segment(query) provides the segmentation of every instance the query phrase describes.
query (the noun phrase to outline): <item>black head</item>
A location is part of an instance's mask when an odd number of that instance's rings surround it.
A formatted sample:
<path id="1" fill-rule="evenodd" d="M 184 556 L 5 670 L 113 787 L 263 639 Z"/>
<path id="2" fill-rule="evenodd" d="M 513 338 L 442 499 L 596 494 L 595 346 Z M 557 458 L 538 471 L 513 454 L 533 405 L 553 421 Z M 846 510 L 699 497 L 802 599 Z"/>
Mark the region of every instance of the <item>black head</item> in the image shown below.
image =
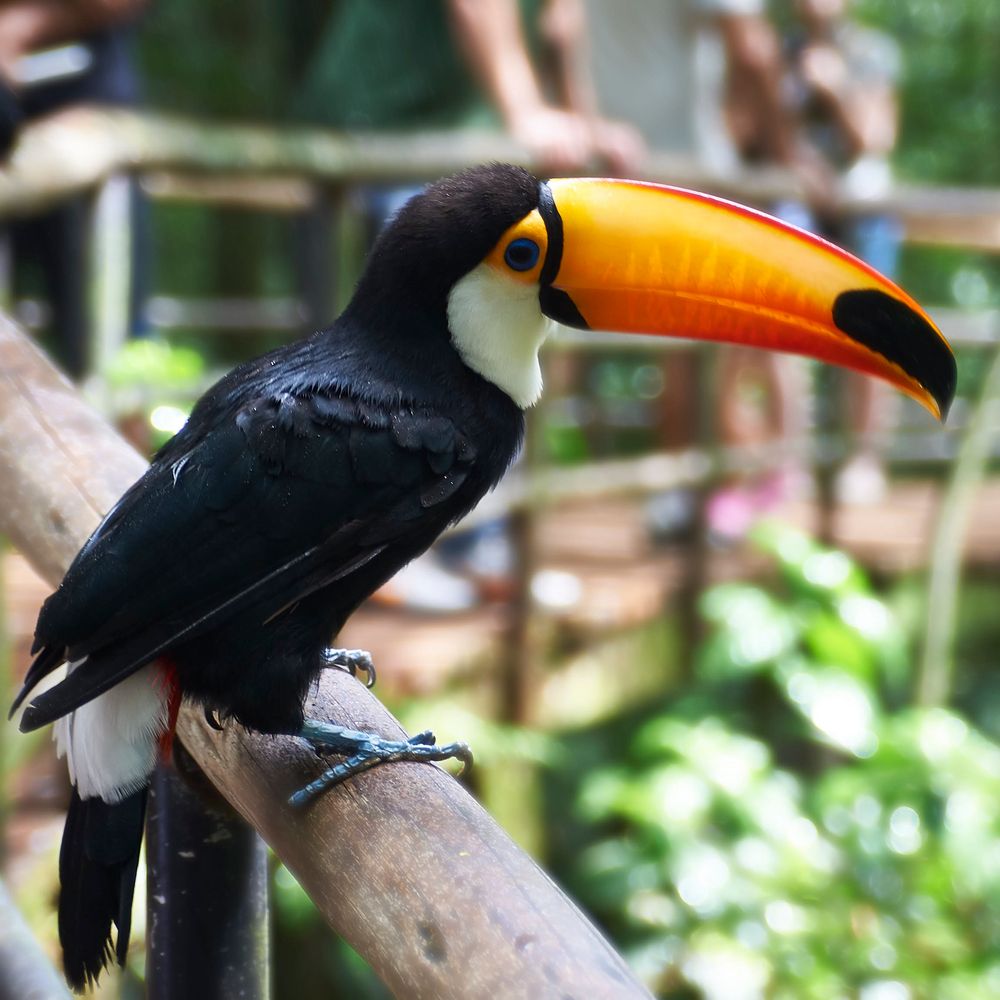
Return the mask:
<path id="1" fill-rule="evenodd" d="M 481 263 L 507 229 L 539 206 L 540 186 L 538 179 L 525 169 L 507 164 L 492 164 L 475 167 L 434 183 L 407 203 L 375 243 L 351 305 L 352 311 L 390 298 L 405 304 L 408 309 L 424 307 L 444 314 L 448 294 L 458 280 Z"/>

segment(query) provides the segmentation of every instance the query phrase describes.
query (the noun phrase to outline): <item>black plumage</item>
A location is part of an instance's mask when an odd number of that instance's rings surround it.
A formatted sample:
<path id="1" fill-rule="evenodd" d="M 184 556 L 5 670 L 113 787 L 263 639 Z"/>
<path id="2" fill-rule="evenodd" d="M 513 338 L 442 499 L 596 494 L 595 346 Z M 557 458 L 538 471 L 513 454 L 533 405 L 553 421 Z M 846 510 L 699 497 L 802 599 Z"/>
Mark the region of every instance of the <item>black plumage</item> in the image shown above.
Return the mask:
<path id="1" fill-rule="evenodd" d="M 236 368 L 200 399 L 185 427 L 155 456 L 147 473 L 128 490 L 83 548 L 38 617 L 33 662 L 15 709 L 43 677 L 65 660 L 81 661 L 59 685 L 35 697 L 24 711 L 21 728 L 33 729 L 64 716 L 155 660 L 165 657 L 183 695 L 260 732 L 297 733 L 303 724 L 303 696 L 323 666 L 322 653 L 348 617 L 365 598 L 475 505 L 506 471 L 523 437 L 523 414 L 505 393 L 466 366 L 450 342 L 446 298 L 455 281 L 478 264 L 507 228 L 538 204 L 538 182 L 525 171 L 496 165 L 444 181 L 411 202 L 376 246 L 350 306 L 330 328 Z M 74 789 L 61 855 L 60 931 L 69 982 L 78 989 L 92 981 L 113 955 L 123 963 L 146 791 L 109 805 L 98 798 L 81 799 Z M 118 927 L 117 947 L 111 945 L 111 922 Z"/>
<path id="2" fill-rule="evenodd" d="M 95 983 L 112 956 L 124 966 L 130 932 L 131 908 L 143 829 L 147 790 L 142 789 L 119 803 L 109 805 L 99 798 L 81 799 L 74 787 L 69 807 L 60 851 L 59 868 L 61 891 L 58 925 L 64 954 L 64 969 L 68 983 L 78 992 Z M 111 944 L 111 922 L 118 926 L 117 941 L 113 951 Z"/>
<path id="3" fill-rule="evenodd" d="M 321 666 L 320 652 L 364 598 L 473 506 L 501 475 L 518 447 L 522 425 L 521 413 L 503 394 L 456 361 L 448 378 L 469 390 L 436 397 L 411 378 L 409 399 L 357 363 L 344 386 L 345 344 L 361 334 L 346 322 L 291 349 L 283 349 L 231 374 L 200 402 L 186 428 L 157 456 L 146 475 L 131 488 L 84 549 L 40 614 L 37 633 L 44 663 L 52 646 L 58 649 L 56 660 L 88 658 L 63 684 L 36 698 L 25 714 L 25 726 L 34 728 L 68 712 L 157 656 L 169 652 L 184 693 L 256 730 L 298 732 L 304 691 Z M 289 376 L 292 370 L 311 375 L 308 386 Z M 365 384 L 364 396 L 345 386 Z"/>
<path id="4" fill-rule="evenodd" d="M 410 204 L 376 248 L 352 304 L 330 328 L 234 369 L 199 401 L 185 427 L 155 457 L 148 471 L 120 500 L 74 561 L 58 590 L 45 603 L 36 626 L 36 660 L 17 703 L 44 674 L 66 659 L 87 661 L 57 687 L 35 698 L 25 711 L 22 729 L 37 728 L 69 712 L 162 654 L 169 653 L 184 693 L 256 730 L 295 733 L 301 725 L 303 693 L 321 667 L 320 652 L 362 600 L 464 514 L 498 481 L 519 449 L 524 415 L 502 391 L 467 367 L 451 347 L 446 318 L 447 292 L 538 199 L 538 182 L 517 168 L 491 167 L 502 175 L 493 186 L 483 184 L 482 169 L 444 182 Z M 451 239 L 441 240 L 442 225 L 452 224 Z"/>

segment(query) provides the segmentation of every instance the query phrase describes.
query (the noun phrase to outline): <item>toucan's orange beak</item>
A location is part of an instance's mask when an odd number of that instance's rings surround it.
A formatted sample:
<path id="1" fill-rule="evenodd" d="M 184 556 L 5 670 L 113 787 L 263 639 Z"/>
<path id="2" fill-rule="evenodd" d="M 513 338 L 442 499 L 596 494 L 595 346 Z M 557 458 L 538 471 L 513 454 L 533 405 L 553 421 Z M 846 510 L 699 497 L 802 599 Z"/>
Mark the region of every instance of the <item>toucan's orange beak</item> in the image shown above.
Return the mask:
<path id="1" fill-rule="evenodd" d="M 953 398 L 956 378 L 955 358 L 946 340 L 918 303 L 875 270 L 833 245 L 754 210 L 691 191 L 638 182 L 597 179 L 549 180 L 540 210 L 548 231 L 548 255 L 542 273 L 542 310 L 562 322 L 586 328 L 713 340 L 802 354 L 884 378 L 943 419 Z"/>

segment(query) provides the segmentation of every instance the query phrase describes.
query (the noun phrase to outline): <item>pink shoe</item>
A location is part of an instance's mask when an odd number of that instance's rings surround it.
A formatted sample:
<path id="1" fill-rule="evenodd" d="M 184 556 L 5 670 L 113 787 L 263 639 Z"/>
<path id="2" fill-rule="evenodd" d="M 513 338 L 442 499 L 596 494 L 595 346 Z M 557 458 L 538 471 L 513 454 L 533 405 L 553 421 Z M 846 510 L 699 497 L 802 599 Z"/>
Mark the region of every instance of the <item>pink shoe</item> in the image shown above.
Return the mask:
<path id="1" fill-rule="evenodd" d="M 785 467 L 770 473 L 761 480 L 754 491 L 755 503 L 758 513 L 765 513 L 789 501 L 805 499 L 811 496 L 814 491 L 811 476 L 799 467 Z"/>
<path id="2" fill-rule="evenodd" d="M 710 535 L 719 542 L 731 543 L 744 538 L 758 515 L 754 494 L 745 486 L 737 485 L 723 488 L 717 491 L 708 499 L 706 507 L 706 522 Z"/>

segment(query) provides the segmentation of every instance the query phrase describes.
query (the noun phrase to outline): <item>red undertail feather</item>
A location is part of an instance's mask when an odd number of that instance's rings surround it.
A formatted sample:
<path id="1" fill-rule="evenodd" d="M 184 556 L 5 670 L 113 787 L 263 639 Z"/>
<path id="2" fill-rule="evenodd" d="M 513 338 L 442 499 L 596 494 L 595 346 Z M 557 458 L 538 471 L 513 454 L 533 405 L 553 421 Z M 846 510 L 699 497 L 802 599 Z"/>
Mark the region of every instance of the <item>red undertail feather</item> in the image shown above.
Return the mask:
<path id="1" fill-rule="evenodd" d="M 182 698 L 176 665 L 170 657 L 161 657 L 158 662 L 159 670 L 158 677 L 166 692 L 167 702 L 167 726 L 160 736 L 159 747 L 160 761 L 167 762 L 171 756 L 177 721 Z"/>

